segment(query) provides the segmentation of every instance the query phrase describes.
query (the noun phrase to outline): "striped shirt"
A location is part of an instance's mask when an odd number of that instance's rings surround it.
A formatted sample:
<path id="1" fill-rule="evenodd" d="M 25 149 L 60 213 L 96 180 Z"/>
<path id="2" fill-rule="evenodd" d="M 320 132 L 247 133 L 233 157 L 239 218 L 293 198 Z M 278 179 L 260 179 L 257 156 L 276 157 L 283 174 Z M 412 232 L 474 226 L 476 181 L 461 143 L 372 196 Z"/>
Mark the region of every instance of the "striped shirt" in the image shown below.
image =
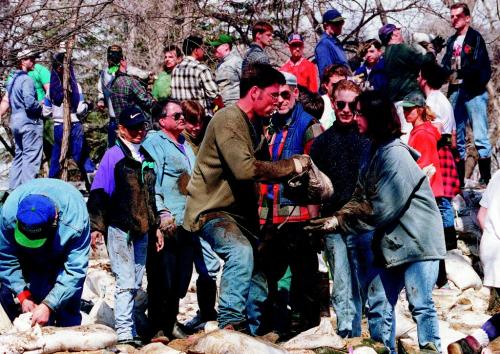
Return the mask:
<path id="1" fill-rule="evenodd" d="M 219 94 L 219 90 L 208 67 L 190 56 L 186 56 L 180 64 L 176 66 L 172 72 L 171 94 L 173 99 L 181 101 L 184 100 L 194 100 L 198 102 L 207 110 L 211 108 L 211 103 Z"/>

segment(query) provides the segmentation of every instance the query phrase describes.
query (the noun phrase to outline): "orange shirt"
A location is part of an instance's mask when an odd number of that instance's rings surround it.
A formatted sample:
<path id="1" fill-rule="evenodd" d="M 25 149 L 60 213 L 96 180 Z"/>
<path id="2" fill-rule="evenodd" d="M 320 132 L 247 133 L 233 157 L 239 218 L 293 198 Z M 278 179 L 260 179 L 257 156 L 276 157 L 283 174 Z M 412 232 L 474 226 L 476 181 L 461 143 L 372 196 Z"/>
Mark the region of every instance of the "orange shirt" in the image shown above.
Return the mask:
<path id="1" fill-rule="evenodd" d="M 281 70 L 290 73 L 296 76 L 298 84 L 304 86 L 310 91 L 314 93 L 318 92 L 319 88 L 318 83 L 318 78 L 317 67 L 311 62 L 305 58 L 301 58 L 297 63 L 293 63 L 290 59 L 279 69 Z"/>

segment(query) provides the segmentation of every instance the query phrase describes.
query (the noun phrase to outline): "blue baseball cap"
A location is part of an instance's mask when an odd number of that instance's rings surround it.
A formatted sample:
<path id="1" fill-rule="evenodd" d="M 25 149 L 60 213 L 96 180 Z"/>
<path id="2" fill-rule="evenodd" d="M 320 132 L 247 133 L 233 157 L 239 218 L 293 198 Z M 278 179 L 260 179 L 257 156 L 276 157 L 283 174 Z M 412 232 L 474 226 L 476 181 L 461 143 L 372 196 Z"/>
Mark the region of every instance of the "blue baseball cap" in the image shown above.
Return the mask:
<path id="1" fill-rule="evenodd" d="M 386 24 L 379 29 L 378 34 L 381 41 L 383 45 L 387 45 L 387 44 L 389 41 L 393 32 L 397 29 L 399 29 L 400 28 L 393 24 Z"/>
<path id="2" fill-rule="evenodd" d="M 56 216 L 56 206 L 52 200 L 46 196 L 38 194 L 30 194 L 20 201 L 16 217 L 17 221 L 14 233 L 14 237 L 17 243 L 22 246 L 28 248 L 38 248 L 44 245 L 49 237 L 53 236 Z"/>
<path id="3" fill-rule="evenodd" d="M 303 36 L 297 33 L 293 33 L 288 36 L 288 44 L 297 43 L 304 43 L 304 39 Z"/>
<path id="4" fill-rule="evenodd" d="M 123 126 L 128 128 L 130 127 L 137 126 L 143 123 L 147 120 L 146 119 L 141 109 L 140 109 L 136 106 L 128 106 L 120 113 L 119 120 L 119 124 Z"/>
<path id="5" fill-rule="evenodd" d="M 334 23 L 338 22 L 345 21 L 341 14 L 337 9 L 333 8 L 324 13 L 323 16 L 323 23 Z"/>

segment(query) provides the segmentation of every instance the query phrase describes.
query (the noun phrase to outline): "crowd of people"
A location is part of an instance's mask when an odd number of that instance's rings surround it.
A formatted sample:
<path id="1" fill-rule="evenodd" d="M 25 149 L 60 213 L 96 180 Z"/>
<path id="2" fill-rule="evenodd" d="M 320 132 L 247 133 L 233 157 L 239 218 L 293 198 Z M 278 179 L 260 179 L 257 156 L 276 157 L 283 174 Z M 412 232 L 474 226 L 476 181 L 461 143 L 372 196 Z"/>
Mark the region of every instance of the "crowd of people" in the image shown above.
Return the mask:
<path id="1" fill-rule="evenodd" d="M 498 298 L 500 250 L 498 172 L 491 178 L 491 146 L 489 142 L 486 87 L 492 72 L 484 40 L 471 26 L 471 13 L 465 3 L 451 5 L 451 24 L 455 32 L 446 43 L 439 37 L 421 44 L 425 54 L 406 44 L 400 28 L 390 23 L 378 29 L 379 38 L 364 42 L 360 51 L 362 65 L 350 62 L 339 39 L 345 20 L 336 8 L 323 13 L 324 32 L 316 46 L 314 62 L 304 57 L 304 37 L 298 33 L 288 35 L 290 58 L 280 66 L 265 51 L 273 42 L 273 26 L 263 21 L 252 26 L 252 42 L 243 58 L 237 50 L 235 38 L 224 33 L 209 41 L 191 34 L 180 45 L 165 46 L 163 67 L 150 90 L 128 72 L 127 59 L 119 45 L 107 47 L 107 67 L 99 74 L 97 107 L 108 112 L 108 148 L 99 163 L 91 161 L 81 119 L 89 108 L 70 62 L 69 71 L 70 153 L 84 177 L 92 172 L 87 203 L 75 188 L 59 179 L 63 129 L 64 103 L 63 74 L 64 52 L 54 55 L 51 71 L 36 62 L 36 54 L 26 49 L 17 54 L 17 70 L 10 75 L 0 107 L 0 118 L 10 109 L 10 123 L 15 143 L 15 154 L 9 177 L 9 194 L 0 213 L 0 301 L 9 317 L 32 311 L 32 324 L 67 326 L 81 323 L 80 303 L 90 250 L 105 242 L 116 283 L 114 315 L 118 342 L 139 346 L 149 341 L 164 342 L 197 332 L 209 321 L 217 321 L 219 327 L 258 336 L 275 330 L 282 339 L 318 325 L 321 317 L 330 317 L 330 300 L 337 319 L 337 333 L 344 338 L 361 336 L 361 318 L 366 315 L 371 338 L 382 343 L 392 353 L 396 352 L 395 304 L 404 288 L 417 327 L 419 348 L 426 352 L 442 352 L 437 315 L 432 296 L 434 287 L 449 287 L 444 259 L 446 251 L 458 248 L 451 199 L 465 187 L 466 127 L 471 123 L 479 159 L 480 182 L 487 187 L 478 219 L 485 234 L 480 244 L 486 284 Z M 452 353 L 476 353 L 498 334 L 498 314 L 480 333 L 449 345 Z M 197 275 L 196 287 L 199 310 L 190 321 L 178 324 L 179 300 L 185 296 L 195 267 Z M 146 273 L 149 323 L 146 332 L 135 323 L 135 296 Z M 334 191 L 325 201 L 312 198 L 307 192 L 311 172 L 319 169 Z M 50 155 L 49 178 L 37 178 L 43 154 Z M 203 62 L 207 45 L 219 61 L 214 72 Z M 435 58 L 445 48 L 441 65 Z M 448 83 L 448 97 L 440 90 Z"/>

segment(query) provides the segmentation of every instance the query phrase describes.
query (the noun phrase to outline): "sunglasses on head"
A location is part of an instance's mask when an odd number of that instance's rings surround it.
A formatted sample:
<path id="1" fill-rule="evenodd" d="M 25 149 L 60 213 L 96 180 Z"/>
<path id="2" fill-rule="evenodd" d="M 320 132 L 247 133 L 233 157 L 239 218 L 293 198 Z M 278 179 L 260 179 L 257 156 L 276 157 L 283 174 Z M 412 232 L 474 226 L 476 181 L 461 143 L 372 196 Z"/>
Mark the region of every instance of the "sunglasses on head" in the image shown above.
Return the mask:
<path id="1" fill-rule="evenodd" d="M 335 104 L 338 109 L 343 110 L 346 106 L 347 105 L 352 113 L 356 112 L 357 102 L 357 101 L 350 102 L 342 101 L 335 101 Z"/>

